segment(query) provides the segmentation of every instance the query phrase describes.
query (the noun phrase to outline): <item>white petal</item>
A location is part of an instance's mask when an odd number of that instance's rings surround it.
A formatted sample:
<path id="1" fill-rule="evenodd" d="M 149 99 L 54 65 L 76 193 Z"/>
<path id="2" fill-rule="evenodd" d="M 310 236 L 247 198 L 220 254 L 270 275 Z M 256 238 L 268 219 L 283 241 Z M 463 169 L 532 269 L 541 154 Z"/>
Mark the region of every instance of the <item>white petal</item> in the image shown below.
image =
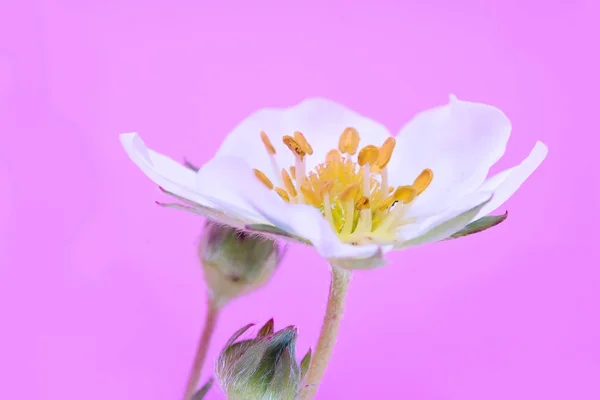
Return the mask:
<path id="1" fill-rule="evenodd" d="M 145 143 L 137 133 L 126 133 L 120 135 L 120 142 L 131 159 L 144 173 L 148 177 L 155 183 L 166 190 L 191 201 L 207 207 L 212 207 L 212 204 L 200 193 L 196 192 L 196 173 L 188 168 L 170 158 L 160 154 L 146 147 Z"/>
<path id="2" fill-rule="evenodd" d="M 313 148 L 314 154 L 307 157 L 307 165 L 309 169 L 319 163 L 323 162 L 328 151 L 337 148 L 340 135 L 346 127 L 353 127 L 358 130 L 361 138 L 361 145 L 371 144 L 380 145 L 391 135 L 384 126 L 349 109 L 331 100 L 320 98 L 309 98 L 289 108 L 264 108 L 252 114 L 235 127 L 225 140 L 215 156 L 233 156 L 245 159 L 251 167 L 259 169 L 272 179 L 274 174 L 269 158 L 260 138 L 260 132 L 265 130 L 277 152 L 276 158 L 281 168 L 286 168 L 294 164 L 294 158 L 282 141 L 283 135 L 292 135 L 296 130 L 303 133 Z"/>
<path id="3" fill-rule="evenodd" d="M 196 212 L 229 225 L 242 227 L 247 223 L 261 223 L 265 221 L 240 195 L 239 191 L 232 190 L 241 178 L 235 160 L 228 165 L 227 160 L 207 163 L 197 173 L 170 158 L 148 149 L 140 136 L 136 133 L 120 134 L 120 141 L 131 159 L 150 179 L 165 190 L 180 198 L 181 201 L 187 201 L 203 207 L 196 207 Z M 245 171 L 251 174 L 249 167 L 245 164 Z"/>
<path id="4" fill-rule="evenodd" d="M 400 233 L 398 238 L 403 241 L 396 248 L 396 249 L 409 247 L 446 239 L 463 228 L 470 223 L 483 207 L 492 199 L 493 195 L 491 192 L 476 192 L 467 196 L 452 208 L 446 211 L 405 227 Z"/>
<path id="5" fill-rule="evenodd" d="M 541 142 L 537 142 L 533 149 L 527 158 L 517 166 L 501 172 L 485 181 L 478 191 L 493 191 L 494 195 L 493 199 L 480 210 L 475 219 L 480 218 L 495 210 L 511 197 L 525 181 L 539 166 L 545 158 L 548 152 L 547 146 Z"/>
<path id="6" fill-rule="evenodd" d="M 221 209 L 226 210 L 231 214 L 244 219 L 250 224 L 270 224 L 256 208 L 254 204 L 259 202 L 269 207 L 280 204 L 284 201 L 274 192 L 266 188 L 256 177 L 252 169 L 245 160 L 238 157 L 224 156 L 214 158 L 198 170 L 197 186 L 207 193 L 206 197 Z"/>
<path id="7" fill-rule="evenodd" d="M 196 178 L 196 187 L 205 194 L 208 199 L 220 209 L 237 218 L 252 224 L 263 223 L 267 222 L 247 200 L 248 194 L 266 189 L 256 177 L 248 164 L 242 159 L 235 157 L 215 157 L 199 169 Z M 271 193 L 272 201 L 279 200 L 274 193 Z"/>
<path id="8" fill-rule="evenodd" d="M 398 134 L 396 150 L 389 165 L 390 173 L 390 183 L 395 185 L 410 184 L 423 169 L 428 168 L 433 169 L 434 177 L 430 186 L 418 199 L 411 211 L 415 214 L 437 212 L 445 209 L 454 202 L 479 187 L 487 175 L 490 168 L 504 153 L 511 129 L 511 123 L 501 110 L 489 105 L 458 100 L 452 95 L 449 104 L 428 110 L 415 116 Z"/>

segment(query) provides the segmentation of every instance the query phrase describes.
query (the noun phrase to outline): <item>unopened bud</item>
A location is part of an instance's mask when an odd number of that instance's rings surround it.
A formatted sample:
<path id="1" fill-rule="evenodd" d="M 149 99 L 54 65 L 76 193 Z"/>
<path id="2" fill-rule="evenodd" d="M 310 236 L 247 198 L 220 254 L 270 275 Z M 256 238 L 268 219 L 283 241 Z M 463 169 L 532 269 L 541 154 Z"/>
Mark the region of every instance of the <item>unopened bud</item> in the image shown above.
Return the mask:
<path id="1" fill-rule="evenodd" d="M 216 364 L 216 374 L 219 384 L 229 400 L 249 400 L 258 399 L 281 400 L 295 400 L 298 396 L 302 381 L 310 363 L 310 349 L 300 365 L 296 362 L 295 349 L 297 337 L 297 330 L 292 325 L 277 332 L 273 332 L 273 321 L 271 320 L 261 328 L 255 338 L 250 339 L 238 340 L 252 325 L 248 325 L 241 329 L 232 336 L 220 354 Z"/>
<path id="2" fill-rule="evenodd" d="M 203 266 L 206 282 L 213 302 L 220 307 L 234 298 L 248 293 L 266 284 L 281 260 L 284 250 L 275 241 L 226 226 L 207 221 L 198 249 L 200 260 Z"/>

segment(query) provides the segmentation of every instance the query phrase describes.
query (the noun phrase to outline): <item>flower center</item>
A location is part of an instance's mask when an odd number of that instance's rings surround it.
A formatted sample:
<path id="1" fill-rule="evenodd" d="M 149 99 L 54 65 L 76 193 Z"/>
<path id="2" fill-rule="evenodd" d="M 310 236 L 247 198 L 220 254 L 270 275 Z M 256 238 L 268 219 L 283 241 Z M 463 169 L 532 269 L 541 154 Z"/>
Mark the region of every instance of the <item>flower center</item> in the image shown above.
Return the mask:
<path id="1" fill-rule="evenodd" d="M 269 189 L 275 191 L 284 202 L 299 204 L 307 204 L 318 208 L 342 241 L 355 244 L 377 243 L 382 244 L 394 243 L 398 229 L 411 220 L 404 217 L 411 204 L 430 184 L 433 178 L 433 172 L 429 169 L 423 170 L 410 185 L 395 187 L 389 186 L 387 166 L 394 150 L 396 142 L 391 136 L 379 147 L 370 144 L 358 151 L 360 139 L 359 134 L 355 128 L 346 128 L 340 137 L 338 147 L 329 151 L 324 160 L 311 171 L 306 171 L 306 157 L 313 154 L 313 149 L 301 132 L 296 132 L 291 136 L 283 136 L 283 142 L 295 156 L 295 165 L 287 168 L 280 169 L 275 158 L 276 150 L 265 133 L 261 131 L 261 138 L 269 155 L 276 178 L 277 186 L 262 172 L 254 169 L 255 176 Z"/>

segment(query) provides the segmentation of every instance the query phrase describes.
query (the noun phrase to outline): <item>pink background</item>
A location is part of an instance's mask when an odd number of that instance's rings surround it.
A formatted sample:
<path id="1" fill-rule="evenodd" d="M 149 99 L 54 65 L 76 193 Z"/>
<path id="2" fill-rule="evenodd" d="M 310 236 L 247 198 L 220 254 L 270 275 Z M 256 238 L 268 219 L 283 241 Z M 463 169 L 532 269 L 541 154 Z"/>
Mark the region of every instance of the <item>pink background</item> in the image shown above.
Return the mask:
<path id="1" fill-rule="evenodd" d="M 267 105 L 286 106 L 313 95 L 333 98 L 386 124 L 394 133 L 416 111 L 446 102 L 448 94 L 501 106 L 514 123 L 513 136 L 501 167 L 519 162 L 540 138 L 549 145 L 549 158 L 507 205 L 511 217 L 496 229 L 462 240 L 423 247 L 391 255 L 387 268 L 355 274 L 338 346 L 318 398 L 325 399 L 497 400 L 516 399 L 600 399 L 600 282 L 598 236 L 600 190 L 598 174 L 598 5 L 592 1 L 475 0 L 433 1 L 264 1 L 4 0 L 0 7 L 0 399 L 120 399 L 171 400 L 180 397 L 204 313 L 204 287 L 194 250 L 202 220 L 192 215 L 158 208 L 153 201 L 164 198 L 129 160 L 118 143 L 118 133 L 139 130 L 149 145 L 180 160 L 184 155 L 199 163 L 207 161 L 228 131 L 250 112 Z M 228 336 L 241 325 L 275 316 L 278 327 L 296 323 L 300 330 L 299 348 L 302 353 L 316 341 L 328 287 L 328 269 L 312 249 L 294 246 L 269 287 L 237 302 L 225 311 L 210 356 L 211 361 Z M 220 392 L 214 389 L 208 399 L 222 399 Z"/>

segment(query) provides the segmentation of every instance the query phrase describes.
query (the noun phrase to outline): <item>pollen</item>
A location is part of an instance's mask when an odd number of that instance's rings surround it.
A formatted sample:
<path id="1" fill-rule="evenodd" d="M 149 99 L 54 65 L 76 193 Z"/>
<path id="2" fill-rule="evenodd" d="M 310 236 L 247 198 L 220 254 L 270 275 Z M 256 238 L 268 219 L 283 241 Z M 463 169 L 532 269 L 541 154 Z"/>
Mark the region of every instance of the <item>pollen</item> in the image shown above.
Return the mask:
<path id="1" fill-rule="evenodd" d="M 348 126 L 343 132 L 340 138 L 339 143 L 339 150 L 343 153 L 347 154 L 352 155 L 356 154 L 358 147 L 360 139 L 358 131 L 354 128 Z"/>
<path id="2" fill-rule="evenodd" d="M 297 192 L 291 177 L 285 169 L 283 169 L 282 172 L 283 183 L 285 188 L 289 194 L 293 197 L 297 197 Z"/>
<path id="3" fill-rule="evenodd" d="M 359 153 L 358 158 L 358 165 L 363 166 L 366 164 L 374 164 L 377 160 L 379 156 L 379 148 L 373 145 L 368 145 L 362 149 Z"/>
<path id="4" fill-rule="evenodd" d="M 290 198 L 287 192 L 281 188 L 277 187 L 276 189 L 275 187 L 275 191 L 284 201 L 288 203 L 290 202 Z"/>
<path id="5" fill-rule="evenodd" d="M 329 151 L 326 156 L 326 161 L 329 162 L 337 162 L 341 161 L 341 155 L 339 151 L 335 149 Z"/>
<path id="6" fill-rule="evenodd" d="M 313 150 L 311 146 L 308 142 L 305 137 L 301 132 L 297 131 L 295 132 L 294 133 L 294 139 L 306 154 L 311 155 L 313 154 Z"/>
<path id="7" fill-rule="evenodd" d="M 276 154 L 276 151 L 270 140 L 267 135 L 264 131 L 261 131 L 260 135 L 261 137 L 261 139 L 268 153 L 272 155 Z"/>
<path id="8" fill-rule="evenodd" d="M 411 182 L 397 184 L 392 178 L 393 172 L 388 167 L 396 146 L 396 138 L 388 137 L 382 144 L 367 144 L 359 150 L 360 134 L 354 127 L 347 127 L 340 135 L 337 149 L 316 149 L 318 154 L 325 154 L 324 158 L 314 163 L 308 163 L 306 159 L 316 153 L 302 132 L 298 131 L 282 137 L 283 144 L 295 155 L 293 165 L 279 166 L 275 157 L 275 148 L 265 133 L 261 132 L 260 137 L 269 155 L 275 176 L 273 183 L 266 174 L 258 170 L 254 170 L 255 175 L 268 188 L 274 191 L 284 202 L 294 204 L 306 204 L 319 210 L 342 242 L 356 244 L 373 243 L 383 245 L 395 243 L 398 239 L 398 233 L 410 220 L 406 217 L 407 211 L 421 194 L 429 187 L 433 179 L 433 172 L 429 169 L 425 169 Z M 389 181 L 394 183 L 400 186 L 390 186 Z"/>
<path id="9" fill-rule="evenodd" d="M 392 137 L 388 137 L 379 150 L 379 156 L 377 159 L 376 164 L 379 169 L 383 169 L 387 167 L 393 153 L 396 143 L 396 139 Z"/>
<path id="10" fill-rule="evenodd" d="M 320 206 L 322 202 L 321 198 L 317 194 L 312 187 L 308 182 L 304 182 L 301 186 L 300 188 L 302 195 L 303 193 L 304 198 L 307 203 L 316 207 Z"/>
<path id="11" fill-rule="evenodd" d="M 321 196 L 325 196 L 325 194 L 327 194 L 333 189 L 334 185 L 335 184 L 331 181 L 324 181 L 321 185 L 319 189 L 320 194 Z"/>
<path id="12" fill-rule="evenodd" d="M 417 195 L 419 195 L 425 191 L 431 183 L 433 179 L 433 171 L 430 169 L 424 169 L 414 181 L 413 184 L 417 192 Z"/>
<path id="13" fill-rule="evenodd" d="M 354 199 L 357 195 L 359 191 L 360 187 L 359 183 L 353 183 L 340 192 L 339 196 L 339 200 L 343 203 L 345 203 L 349 201 Z"/>
<path id="14" fill-rule="evenodd" d="M 387 210 L 397 201 L 393 195 L 391 196 L 389 196 L 382 200 L 378 203 L 377 207 L 380 211 L 384 211 Z"/>
<path id="15" fill-rule="evenodd" d="M 409 203 L 413 201 L 417 194 L 416 188 L 412 186 L 399 186 L 394 192 L 393 196 L 394 200 L 404 203 Z"/>
<path id="16" fill-rule="evenodd" d="M 370 202 L 369 198 L 365 196 L 361 196 L 356 202 L 355 207 L 357 210 L 364 210 L 370 208 Z"/>
<path id="17" fill-rule="evenodd" d="M 289 136 L 284 136 L 283 138 L 283 142 L 295 155 L 301 157 L 299 158 L 303 158 L 306 154 L 306 153 L 302 147 L 293 137 Z"/>
<path id="18" fill-rule="evenodd" d="M 268 189 L 272 190 L 274 187 L 274 186 L 270 179 L 264 173 L 259 170 L 255 169 L 253 169 L 253 171 L 255 175 Z"/>

